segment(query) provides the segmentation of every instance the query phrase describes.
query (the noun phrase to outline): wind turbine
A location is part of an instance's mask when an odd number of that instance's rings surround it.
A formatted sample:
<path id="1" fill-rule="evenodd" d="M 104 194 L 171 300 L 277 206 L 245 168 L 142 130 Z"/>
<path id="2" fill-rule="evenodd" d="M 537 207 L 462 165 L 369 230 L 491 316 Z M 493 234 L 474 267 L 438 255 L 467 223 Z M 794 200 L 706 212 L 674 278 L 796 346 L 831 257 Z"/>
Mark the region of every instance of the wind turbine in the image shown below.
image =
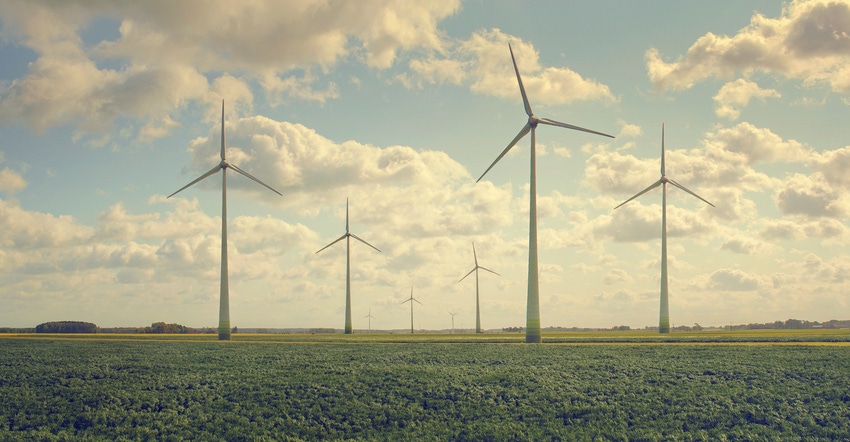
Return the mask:
<path id="1" fill-rule="evenodd" d="M 454 324 L 454 317 L 459 313 L 454 313 L 450 311 L 448 311 L 452 318 L 452 333 L 453 335 L 455 331 Z"/>
<path id="2" fill-rule="evenodd" d="M 414 310 L 413 306 L 414 306 L 413 302 L 420 303 L 418 304 L 422 305 L 422 303 L 414 298 L 413 295 L 413 289 L 411 286 L 411 292 L 410 297 L 406 300 L 401 303 L 403 304 L 409 302 L 410 302 L 411 316 L 411 332 L 413 335 L 414 331 L 414 314 L 413 310 Z"/>
<path id="3" fill-rule="evenodd" d="M 352 334 L 351 302 L 350 289 L 350 238 L 354 238 L 359 241 L 371 247 L 379 252 L 381 251 L 364 240 L 349 232 L 349 221 L 348 198 L 346 200 L 346 232 L 340 237 L 316 252 L 317 254 L 343 239 L 346 239 L 346 296 L 345 319 L 345 325 L 344 334 Z"/>
<path id="4" fill-rule="evenodd" d="M 365 318 L 369 318 L 369 330 L 368 328 L 370 335 L 371 333 L 371 319 L 375 318 L 371 315 L 371 307 L 369 310 L 369 314 L 363 317 Z"/>
<path id="5" fill-rule="evenodd" d="M 714 205 L 695 193 L 691 191 L 675 181 L 666 176 L 665 167 L 665 157 L 664 126 L 662 123 L 661 169 L 661 178 L 645 189 L 614 208 L 614 210 L 637 198 L 647 192 L 660 186 L 662 187 L 662 235 L 661 258 L 660 306 L 659 333 L 670 333 L 670 327 L 668 303 L 667 251 L 666 205 L 667 196 L 666 186 L 668 183 L 686 192 L 713 207 Z"/>
<path id="6" fill-rule="evenodd" d="M 581 131 L 613 138 L 613 136 L 599 132 L 545 118 L 537 117 L 532 111 L 516 63 L 512 48 L 509 43 L 512 60 L 528 121 L 517 135 L 479 178 L 476 182 L 480 181 L 486 174 L 499 160 L 503 158 L 514 145 L 527 134 L 531 131 L 530 168 L 530 199 L 529 222 L 529 252 L 526 342 L 531 343 L 541 343 L 539 303 L 538 264 L 537 235 L 536 171 L 536 129 L 539 124 L 555 126 Z"/>
<path id="7" fill-rule="evenodd" d="M 228 168 L 245 176 L 281 196 L 281 193 L 235 165 L 226 161 L 225 140 L 224 99 L 222 102 L 220 163 L 207 172 L 170 195 L 169 198 L 185 189 L 218 172 L 222 171 L 222 211 L 221 220 L 222 224 L 221 243 L 220 301 L 219 336 L 219 340 L 230 340 L 231 334 L 229 311 L 229 292 L 227 246 L 227 216 L 226 193 L 226 172 Z"/>
<path id="8" fill-rule="evenodd" d="M 489 269 L 483 267 L 478 264 L 477 257 L 474 246 L 473 242 L 472 244 L 474 256 L 475 267 L 461 279 L 457 282 L 459 283 L 475 271 L 476 291 L 476 333 L 482 333 L 480 321 L 479 294 L 479 286 L 478 271 L 479 269 L 487 271 L 501 277 L 501 275 Z"/>

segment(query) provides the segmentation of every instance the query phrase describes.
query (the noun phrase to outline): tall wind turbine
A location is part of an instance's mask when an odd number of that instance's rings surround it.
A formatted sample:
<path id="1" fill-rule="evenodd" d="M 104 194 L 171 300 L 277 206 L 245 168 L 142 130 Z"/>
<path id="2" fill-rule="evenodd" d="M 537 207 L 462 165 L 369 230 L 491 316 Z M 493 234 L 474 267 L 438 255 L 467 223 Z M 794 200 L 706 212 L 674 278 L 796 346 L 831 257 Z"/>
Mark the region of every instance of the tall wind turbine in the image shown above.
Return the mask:
<path id="1" fill-rule="evenodd" d="M 461 279 L 457 282 L 460 282 L 474 272 L 475 272 L 476 290 L 476 333 L 482 333 L 480 321 L 479 294 L 479 284 L 478 271 L 479 269 L 487 271 L 496 275 L 501 276 L 497 273 L 489 269 L 483 267 L 478 264 L 477 257 L 474 246 L 474 242 L 472 244 L 474 256 L 475 267 Z"/>
<path id="2" fill-rule="evenodd" d="M 411 332 L 413 335 L 414 331 L 414 310 L 413 305 L 414 307 L 414 302 L 418 303 L 421 305 L 422 303 L 414 298 L 413 295 L 413 289 L 411 286 L 411 290 L 410 297 L 406 300 L 401 303 L 403 304 L 409 302 L 410 302 L 411 316 Z"/>
<path id="3" fill-rule="evenodd" d="M 221 243 L 220 301 L 219 336 L 219 340 L 230 340 L 231 334 L 229 311 L 229 293 L 227 247 L 227 217 L 226 194 L 226 172 L 228 168 L 245 176 L 281 196 L 281 193 L 235 165 L 226 161 L 224 107 L 224 100 L 222 100 L 221 137 L 220 163 L 207 172 L 167 197 L 168 198 L 220 171 L 222 172 L 222 211 L 221 220 L 222 224 Z"/>
<path id="4" fill-rule="evenodd" d="M 665 167 L 665 158 L 664 125 L 662 124 L 661 167 L 661 178 L 645 189 L 614 208 L 614 210 L 637 198 L 647 192 L 660 186 L 662 187 L 662 235 L 661 258 L 660 306 L 659 333 L 670 333 L 670 327 L 668 303 L 667 251 L 666 205 L 667 196 L 666 186 L 668 183 L 686 192 L 713 207 L 714 205 L 695 193 L 691 191 L 675 181 L 666 176 Z"/>
<path id="5" fill-rule="evenodd" d="M 369 310 L 369 314 L 363 317 L 365 318 L 369 318 L 368 325 L 369 328 L 368 328 L 370 335 L 371 333 L 371 319 L 375 318 L 371 315 L 371 307 Z"/>
<path id="6" fill-rule="evenodd" d="M 316 252 L 317 254 L 334 244 L 344 239 L 346 240 L 346 300 L 344 334 L 351 334 L 353 330 L 352 328 L 351 307 L 350 284 L 350 238 L 354 238 L 359 241 L 371 247 L 379 252 L 381 251 L 364 240 L 349 232 L 349 221 L 348 198 L 346 201 L 346 232 L 340 237 Z"/>
<path id="7" fill-rule="evenodd" d="M 532 111 L 518 70 L 512 48 L 509 44 L 513 64 L 522 98 L 525 111 L 528 117 L 527 122 L 516 136 L 486 170 L 477 181 L 481 180 L 486 174 L 500 159 L 504 157 L 515 144 L 531 131 L 530 168 L 530 200 L 529 223 L 529 252 L 526 342 L 531 343 L 541 343 L 539 303 L 538 264 L 537 235 L 536 171 L 536 129 L 539 124 L 555 126 L 581 131 L 613 138 L 613 136 L 599 132 L 545 118 L 537 117 Z"/>

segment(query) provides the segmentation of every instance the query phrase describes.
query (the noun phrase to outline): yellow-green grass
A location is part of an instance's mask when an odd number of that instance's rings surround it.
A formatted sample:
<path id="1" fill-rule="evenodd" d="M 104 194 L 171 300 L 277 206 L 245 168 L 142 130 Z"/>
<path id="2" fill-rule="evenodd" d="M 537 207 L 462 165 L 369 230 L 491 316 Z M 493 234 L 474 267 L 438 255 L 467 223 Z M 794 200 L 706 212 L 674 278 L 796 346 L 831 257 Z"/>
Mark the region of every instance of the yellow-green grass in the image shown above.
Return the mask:
<path id="1" fill-rule="evenodd" d="M 803 330 L 718 330 L 679 332 L 663 335 L 653 331 L 640 330 L 628 331 L 600 331 L 543 332 L 543 344 L 721 344 L 789 344 L 850 345 L 850 329 L 807 329 Z M 232 334 L 232 342 L 305 343 L 504 343 L 525 343 L 524 333 L 496 333 L 464 333 L 357 333 L 350 335 L 339 333 L 307 334 Z M 217 341 L 217 334 L 51 334 L 15 333 L 11 334 L 0 334 L 0 339 L 98 340 L 153 341 Z"/>

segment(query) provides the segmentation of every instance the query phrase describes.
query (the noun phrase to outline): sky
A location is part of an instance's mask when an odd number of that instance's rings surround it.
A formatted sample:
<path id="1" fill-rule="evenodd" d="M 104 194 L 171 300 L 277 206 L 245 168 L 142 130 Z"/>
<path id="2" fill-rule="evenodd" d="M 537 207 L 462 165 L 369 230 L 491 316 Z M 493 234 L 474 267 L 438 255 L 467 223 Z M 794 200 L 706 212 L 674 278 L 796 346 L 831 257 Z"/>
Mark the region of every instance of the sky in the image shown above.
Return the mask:
<path id="1" fill-rule="evenodd" d="M 0 1 L 0 327 L 32 327 L 46 321 L 81 320 L 104 327 L 143 326 L 160 321 L 215 328 L 218 318 L 221 206 L 219 174 L 170 198 L 165 197 L 219 163 L 221 103 L 224 99 L 229 161 L 283 193 L 281 197 L 238 174 L 228 173 L 228 212 L 231 324 L 243 328 L 344 327 L 345 243 L 314 253 L 344 233 L 346 198 L 350 201 L 350 231 L 382 251 L 351 242 L 353 327 L 381 329 L 402 329 L 410 326 L 408 296 L 414 290 L 416 329 L 449 329 L 454 311 L 456 327 L 475 327 L 475 284 L 472 278 L 457 282 L 474 267 L 472 243 L 481 265 L 502 275 L 480 274 L 481 322 L 485 330 L 526 325 L 530 137 L 523 138 L 480 182 L 475 182 L 527 122 L 507 45 L 511 43 L 534 114 L 616 136 L 612 139 L 545 125 L 537 131 L 541 327 L 641 327 L 658 325 L 662 193 L 656 189 L 614 211 L 614 207 L 659 179 L 662 124 L 665 130 L 667 175 L 714 204 L 715 209 L 675 188 L 668 188 L 669 305 L 672 325 L 722 325 L 794 319 L 821 321 L 850 318 L 850 192 L 850 1 L 734 1 L 720 2 L 518 1 L 259 0 L 220 7 L 204 1 Z"/>

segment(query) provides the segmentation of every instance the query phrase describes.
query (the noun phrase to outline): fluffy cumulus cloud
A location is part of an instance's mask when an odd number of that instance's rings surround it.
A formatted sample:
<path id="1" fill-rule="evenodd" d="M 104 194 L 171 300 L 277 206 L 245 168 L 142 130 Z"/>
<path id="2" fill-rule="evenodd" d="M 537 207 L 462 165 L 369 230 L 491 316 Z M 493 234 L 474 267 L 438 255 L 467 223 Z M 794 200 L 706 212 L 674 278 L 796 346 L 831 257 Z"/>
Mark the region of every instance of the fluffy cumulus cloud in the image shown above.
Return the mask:
<path id="1" fill-rule="evenodd" d="M 850 189 L 850 174 L 847 173 L 850 168 L 850 145 L 840 149 L 830 151 L 826 151 L 812 156 L 811 161 L 815 167 L 829 184 L 837 188 Z"/>
<path id="2" fill-rule="evenodd" d="M 424 3 L 379 0 L 354 3 L 343 1 L 262 1 L 216 8 L 197 1 L 175 3 L 166 1 L 101 3 L 83 2 L 12 1 L 0 3 L 4 39 L 26 46 L 37 54 L 25 76 L 10 83 L 0 101 L 0 119 L 21 121 L 38 130 L 69 122 L 79 122 L 83 131 L 101 131 L 122 116 L 147 119 L 141 138 L 161 137 L 172 123 L 169 116 L 192 101 L 206 102 L 215 91 L 208 79 L 227 72 L 265 87 L 275 101 L 284 96 L 319 101 L 334 98 L 339 93 L 332 82 L 317 89 L 312 85 L 320 80 L 311 72 L 325 70 L 348 57 L 361 58 L 366 65 L 381 70 L 392 66 L 399 52 L 419 48 L 440 51 L 444 45 L 437 24 L 460 7 L 456 0 Z M 95 22 L 114 22 L 119 34 L 114 39 L 87 43 L 85 31 Z"/>
<path id="3" fill-rule="evenodd" d="M 823 217 L 842 218 L 850 215 L 850 201 L 845 190 L 834 189 L 821 174 L 817 173 L 811 176 L 796 174 L 792 175 L 785 181 L 784 186 L 777 191 L 775 199 L 777 205 L 783 214 L 790 215 L 802 215 L 810 217 Z"/>
<path id="4" fill-rule="evenodd" d="M 850 11 L 850 2 L 843 0 L 799 0 L 786 3 L 779 17 L 772 18 L 756 13 L 748 25 L 732 36 L 708 33 L 696 40 L 685 55 L 673 61 L 666 61 L 658 49 L 652 48 L 645 53 L 649 78 L 659 90 L 681 90 L 690 88 L 696 83 L 709 78 L 730 78 L 738 73 L 749 74 L 755 72 L 773 73 L 801 81 L 806 85 L 826 84 L 835 92 L 845 94 L 850 92 Z"/>
<path id="5" fill-rule="evenodd" d="M 5 192 L 8 194 L 12 194 L 17 191 L 24 189 L 27 185 L 26 180 L 17 172 L 7 167 L 0 170 L 0 191 Z M 2 152 L 0 152 L 0 163 L 3 162 Z"/>
<path id="6" fill-rule="evenodd" d="M 394 223 L 385 231 L 401 230 L 419 236 L 435 236 L 453 233 L 465 234 L 512 223 L 510 187 L 497 187 L 486 181 L 475 184 L 466 169 L 442 151 L 418 151 L 406 146 L 379 147 L 351 141 L 337 143 L 302 125 L 276 121 L 263 117 L 252 117 L 227 122 L 228 160 L 287 195 L 283 199 L 244 177 L 229 172 L 228 187 L 246 191 L 270 203 L 287 205 L 306 215 L 315 215 L 318 206 L 340 204 L 347 192 L 356 192 L 366 207 L 359 215 L 361 221 L 368 223 Z M 189 146 L 196 174 L 200 175 L 218 163 L 218 134 L 213 128 L 209 136 L 196 139 Z M 211 189 L 218 189 L 219 179 L 208 179 L 202 184 Z M 187 182 L 194 177 L 186 176 Z"/>
<path id="7" fill-rule="evenodd" d="M 731 120 L 735 120 L 739 118 L 742 108 L 746 107 L 752 98 L 762 99 L 782 96 L 779 92 L 773 89 L 761 89 L 757 83 L 749 81 L 745 79 L 739 79 L 735 81 L 725 84 L 713 98 L 715 102 L 717 116 Z"/>
<path id="8" fill-rule="evenodd" d="M 706 143 L 713 148 L 720 149 L 743 156 L 747 165 L 762 162 L 766 163 L 779 162 L 800 162 L 807 159 L 811 153 L 809 149 L 801 143 L 794 140 L 784 140 L 778 135 L 766 128 L 759 128 L 750 123 L 743 122 L 734 127 L 720 129 L 715 132 L 706 134 Z"/>
<path id="9" fill-rule="evenodd" d="M 533 45 L 518 38 L 504 33 L 499 28 L 475 33 L 467 40 L 458 42 L 443 54 L 435 54 L 429 58 L 410 61 L 410 74 L 401 75 L 400 80 L 408 86 L 427 84 L 468 84 L 473 92 L 516 100 L 521 98 L 517 88 L 517 81 L 507 48 L 510 42 L 529 100 L 542 104 L 567 104 L 579 101 L 596 101 L 604 103 L 612 103 L 618 101 L 608 86 L 592 79 L 585 78 L 578 73 L 566 67 L 545 67 L 540 64 L 539 56 Z"/>
<path id="10" fill-rule="evenodd" d="M 709 289 L 723 291 L 753 291 L 758 289 L 761 283 L 758 278 L 748 274 L 746 272 L 736 269 L 721 269 L 714 272 L 710 275 L 707 287 Z"/>

